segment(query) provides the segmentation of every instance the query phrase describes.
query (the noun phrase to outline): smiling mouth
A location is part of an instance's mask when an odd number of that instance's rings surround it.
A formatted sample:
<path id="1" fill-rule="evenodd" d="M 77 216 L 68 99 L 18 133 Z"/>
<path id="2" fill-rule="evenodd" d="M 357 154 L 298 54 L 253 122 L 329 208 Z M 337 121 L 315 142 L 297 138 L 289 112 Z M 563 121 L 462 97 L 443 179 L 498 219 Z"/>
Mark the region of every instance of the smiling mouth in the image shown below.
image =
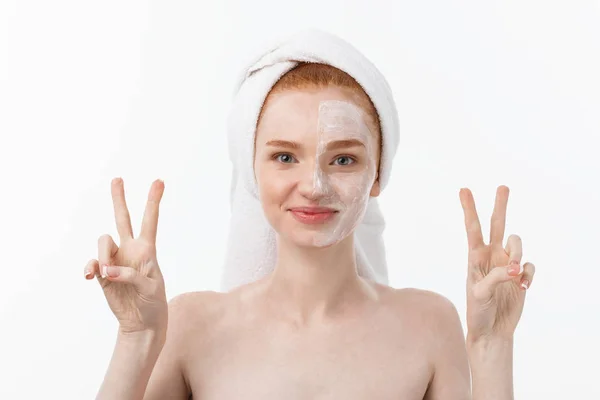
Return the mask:
<path id="1" fill-rule="evenodd" d="M 331 208 L 319 207 L 298 207 L 289 209 L 294 218 L 299 222 L 306 224 L 322 224 L 332 219 L 338 212 L 337 210 Z"/>

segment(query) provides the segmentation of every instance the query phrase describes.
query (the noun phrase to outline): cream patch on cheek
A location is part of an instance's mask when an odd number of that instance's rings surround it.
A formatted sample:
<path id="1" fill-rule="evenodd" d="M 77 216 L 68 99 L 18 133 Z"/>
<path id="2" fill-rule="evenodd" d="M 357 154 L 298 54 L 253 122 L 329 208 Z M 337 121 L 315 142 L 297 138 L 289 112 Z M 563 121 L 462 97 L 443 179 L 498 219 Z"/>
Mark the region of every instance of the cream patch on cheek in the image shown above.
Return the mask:
<path id="1" fill-rule="evenodd" d="M 340 211 L 335 219 L 328 223 L 315 237 L 314 246 L 328 246 L 340 241 L 350 234 L 364 216 L 368 202 L 372 185 L 376 175 L 376 143 L 362 115 L 361 108 L 349 102 L 329 100 L 321 102 L 319 106 L 318 123 L 317 164 L 314 170 L 314 195 L 320 197 L 320 205 L 334 208 Z M 360 168 L 350 165 L 341 165 L 329 166 L 331 160 L 323 158 L 329 143 L 345 140 L 356 140 L 364 144 L 366 151 L 366 158 L 359 160 Z M 344 154 L 342 149 L 339 154 Z M 323 170 L 323 164 L 327 169 Z"/>

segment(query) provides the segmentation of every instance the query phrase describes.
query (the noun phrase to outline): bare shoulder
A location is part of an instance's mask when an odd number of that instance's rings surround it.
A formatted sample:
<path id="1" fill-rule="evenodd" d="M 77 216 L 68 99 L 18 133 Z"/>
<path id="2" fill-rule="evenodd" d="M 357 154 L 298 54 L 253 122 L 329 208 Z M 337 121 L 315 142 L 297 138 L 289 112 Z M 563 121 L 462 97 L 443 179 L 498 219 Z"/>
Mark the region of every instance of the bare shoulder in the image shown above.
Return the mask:
<path id="1" fill-rule="evenodd" d="M 225 299 L 225 294 L 223 293 L 212 291 L 197 291 L 195 292 L 189 292 L 177 295 L 169 301 L 169 312 L 173 312 L 179 315 L 180 314 L 188 315 L 189 312 L 196 313 L 209 312 L 220 304 Z"/>
<path id="2" fill-rule="evenodd" d="M 446 297 L 438 293 L 432 291 L 413 288 L 404 288 L 400 289 L 393 289 L 394 294 L 398 301 L 402 301 L 407 302 L 416 307 L 421 311 L 434 312 L 446 312 L 456 310 L 454 304 Z"/>
<path id="3" fill-rule="evenodd" d="M 169 301 L 169 313 L 168 330 L 175 334 L 181 338 L 191 333 L 198 333 L 207 329 L 215 323 L 215 319 L 222 315 L 228 299 L 227 294 L 213 291 L 199 291 L 197 292 L 188 292 L 176 296 Z"/>
<path id="4" fill-rule="evenodd" d="M 444 329 L 451 325 L 455 326 L 460 323 L 459 315 L 455 306 L 448 298 L 438 293 L 432 291 L 413 288 L 404 288 L 400 289 L 388 288 L 387 293 L 389 307 L 395 312 L 410 319 L 412 322 L 430 328 Z"/>

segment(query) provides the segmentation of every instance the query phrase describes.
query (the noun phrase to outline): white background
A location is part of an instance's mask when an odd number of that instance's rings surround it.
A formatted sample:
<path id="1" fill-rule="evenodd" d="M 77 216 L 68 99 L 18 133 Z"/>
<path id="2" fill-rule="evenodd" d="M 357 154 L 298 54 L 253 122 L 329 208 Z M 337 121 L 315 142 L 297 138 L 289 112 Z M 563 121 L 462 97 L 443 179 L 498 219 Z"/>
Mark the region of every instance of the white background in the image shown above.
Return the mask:
<path id="1" fill-rule="evenodd" d="M 350 41 L 380 68 L 395 91 L 401 122 L 401 143 L 390 184 L 381 197 L 387 221 L 386 239 L 392 287 L 419 287 L 439 292 L 454 301 L 464 322 L 465 306 L 466 242 L 458 191 L 463 185 L 472 189 L 486 231 L 497 185 L 506 184 L 511 190 L 506 234 L 517 233 L 523 238 L 525 261 L 535 262 L 537 271 L 516 336 L 514 364 L 516 399 L 557 399 L 598 398 L 599 323 L 600 167 L 600 3 L 596 1 L 276 1 L 64 1 L 0 1 L 0 254 L 0 399 L 93 399 L 111 356 L 117 325 L 96 282 L 83 280 L 83 267 L 96 253 L 97 237 L 106 232 L 116 236 L 109 190 L 111 177 L 123 176 L 135 230 L 139 225 L 150 182 L 161 177 L 166 183 L 159 230 L 158 251 L 169 298 L 187 291 L 218 290 L 229 216 L 228 194 L 230 173 L 224 126 L 233 82 L 244 62 L 269 39 L 307 27 L 323 28 Z"/>

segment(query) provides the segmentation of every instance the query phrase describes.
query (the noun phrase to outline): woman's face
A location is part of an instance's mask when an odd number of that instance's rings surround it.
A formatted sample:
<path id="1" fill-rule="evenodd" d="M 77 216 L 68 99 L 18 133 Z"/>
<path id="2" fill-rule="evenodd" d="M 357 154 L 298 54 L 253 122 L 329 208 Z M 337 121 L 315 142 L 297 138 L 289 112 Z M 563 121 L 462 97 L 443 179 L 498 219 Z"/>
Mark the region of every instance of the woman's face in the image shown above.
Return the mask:
<path id="1" fill-rule="evenodd" d="M 280 236 L 301 246 L 325 247 L 337 243 L 352 233 L 364 215 L 369 197 L 378 195 L 377 169 L 379 156 L 379 138 L 375 128 L 359 104 L 356 94 L 350 89 L 331 87 L 322 89 L 287 90 L 270 95 L 257 129 L 254 165 L 261 203 L 267 219 Z"/>

